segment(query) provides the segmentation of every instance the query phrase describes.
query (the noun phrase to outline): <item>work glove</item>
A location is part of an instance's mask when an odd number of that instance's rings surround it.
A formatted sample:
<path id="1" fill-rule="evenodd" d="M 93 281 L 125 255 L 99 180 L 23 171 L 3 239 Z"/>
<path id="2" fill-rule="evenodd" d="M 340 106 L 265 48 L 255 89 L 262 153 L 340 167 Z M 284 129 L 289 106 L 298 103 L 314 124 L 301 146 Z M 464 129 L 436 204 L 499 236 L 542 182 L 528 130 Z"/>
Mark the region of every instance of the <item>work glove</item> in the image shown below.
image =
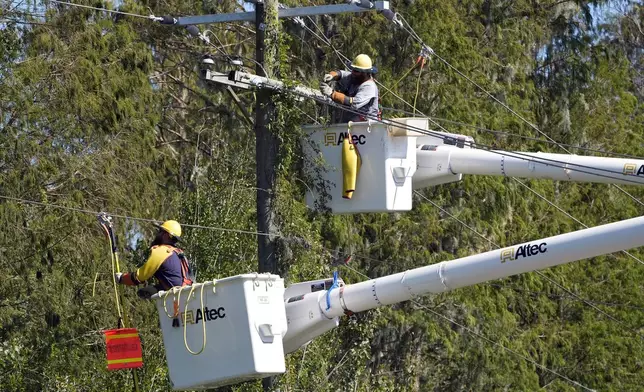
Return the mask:
<path id="1" fill-rule="evenodd" d="M 334 80 L 334 76 L 332 74 L 328 73 L 323 76 L 323 81 L 326 83 L 330 82 Z"/>
<path id="2" fill-rule="evenodd" d="M 323 83 L 323 84 L 320 85 L 320 91 L 321 91 L 323 95 L 330 97 L 333 93 L 333 89 L 329 86 L 328 85 Z"/>
<path id="3" fill-rule="evenodd" d="M 142 299 L 150 299 L 153 295 L 157 293 L 159 291 L 154 287 L 155 286 L 149 285 L 142 288 L 137 291 L 137 295 Z"/>
<path id="4" fill-rule="evenodd" d="M 121 282 L 121 280 L 123 273 L 118 272 L 120 273 L 114 273 L 114 277 L 116 281 L 116 282 L 120 284 Z"/>

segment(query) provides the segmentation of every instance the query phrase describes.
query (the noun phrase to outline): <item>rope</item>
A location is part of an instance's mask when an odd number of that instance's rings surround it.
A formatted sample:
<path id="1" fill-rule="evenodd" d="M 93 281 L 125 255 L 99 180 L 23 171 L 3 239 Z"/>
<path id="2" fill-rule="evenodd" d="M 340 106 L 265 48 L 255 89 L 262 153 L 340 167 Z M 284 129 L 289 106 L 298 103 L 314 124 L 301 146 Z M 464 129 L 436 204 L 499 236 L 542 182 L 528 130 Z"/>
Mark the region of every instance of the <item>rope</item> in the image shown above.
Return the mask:
<path id="1" fill-rule="evenodd" d="M 206 346 L 207 333 L 206 332 L 206 317 L 204 311 L 204 306 L 203 293 L 205 284 L 202 283 L 200 293 L 200 302 L 202 318 L 202 331 L 203 337 L 202 342 L 202 346 L 200 350 L 196 352 L 192 351 L 187 342 L 187 308 L 193 292 L 196 286 L 192 284 L 189 294 L 188 298 L 185 303 L 184 310 L 184 318 L 183 329 L 184 345 L 186 349 L 190 354 L 194 355 L 198 355 L 202 353 Z M 214 280 L 213 282 L 213 289 L 214 287 Z"/>
<path id="2" fill-rule="evenodd" d="M 419 61 L 421 62 L 421 66 L 419 72 L 416 85 L 416 91 L 414 99 L 413 108 L 414 106 L 414 117 L 417 111 L 416 107 L 418 95 L 419 95 L 420 83 L 422 73 L 425 63 L 425 59 L 421 57 L 419 57 Z"/>
<path id="3" fill-rule="evenodd" d="M 163 296 L 164 304 L 163 308 L 165 313 L 168 318 L 176 318 L 178 315 L 178 305 L 175 305 L 180 301 L 181 291 L 181 287 L 179 286 L 174 286 L 165 292 Z M 176 294 L 177 288 L 178 290 L 178 295 L 177 300 L 173 300 L 173 303 L 175 303 L 174 309 L 174 313 L 171 315 L 167 310 L 167 298 L 169 294 Z"/>
<path id="4" fill-rule="evenodd" d="M 92 297 L 95 297 L 95 291 L 97 280 L 99 275 L 98 271 L 95 275 L 94 281 L 93 282 Z"/>
<path id="5" fill-rule="evenodd" d="M 206 346 L 207 336 L 205 323 L 206 321 L 204 310 L 204 306 L 203 293 L 205 284 L 201 284 L 200 297 L 200 308 L 202 316 L 202 346 L 200 350 L 196 352 L 190 348 L 187 342 L 187 309 L 194 290 L 196 286 L 192 284 L 188 294 L 188 298 L 185 302 L 183 316 L 183 331 L 184 345 L 187 351 L 193 355 L 198 355 L 202 353 Z M 178 311 L 178 307 L 180 304 L 180 300 L 181 294 L 184 288 L 179 286 L 174 286 L 165 292 L 162 297 L 163 299 L 163 308 L 164 312 L 168 318 L 175 319 L 179 316 Z M 174 312 L 171 316 L 167 309 L 167 297 L 171 294 L 176 295 L 176 299 L 173 299 Z M 213 289 L 215 284 L 213 279 Z"/>
<path id="6" fill-rule="evenodd" d="M 380 95 L 379 99 L 382 100 L 387 94 L 388 93 L 393 91 L 391 89 L 395 88 L 395 87 L 404 79 L 418 66 L 419 61 L 416 61 L 408 71 L 392 85 L 390 89 L 389 89 L 384 93 Z"/>

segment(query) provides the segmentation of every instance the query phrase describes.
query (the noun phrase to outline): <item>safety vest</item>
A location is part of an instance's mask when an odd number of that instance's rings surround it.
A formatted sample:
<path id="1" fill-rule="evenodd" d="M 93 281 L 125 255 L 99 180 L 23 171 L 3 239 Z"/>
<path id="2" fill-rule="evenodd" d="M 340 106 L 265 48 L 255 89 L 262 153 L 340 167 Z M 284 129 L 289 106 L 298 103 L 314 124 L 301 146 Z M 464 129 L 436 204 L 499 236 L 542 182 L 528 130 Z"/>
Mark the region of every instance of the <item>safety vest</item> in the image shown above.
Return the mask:
<path id="1" fill-rule="evenodd" d="M 190 266 L 187 258 L 184 253 L 182 249 L 178 248 L 168 245 L 161 245 L 167 247 L 171 249 L 178 257 L 180 261 L 181 266 L 182 286 L 191 285 L 193 284 L 194 274 Z M 161 285 L 165 285 L 164 282 L 160 281 Z M 167 290 L 172 287 L 167 288 L 163 288 Z"/>

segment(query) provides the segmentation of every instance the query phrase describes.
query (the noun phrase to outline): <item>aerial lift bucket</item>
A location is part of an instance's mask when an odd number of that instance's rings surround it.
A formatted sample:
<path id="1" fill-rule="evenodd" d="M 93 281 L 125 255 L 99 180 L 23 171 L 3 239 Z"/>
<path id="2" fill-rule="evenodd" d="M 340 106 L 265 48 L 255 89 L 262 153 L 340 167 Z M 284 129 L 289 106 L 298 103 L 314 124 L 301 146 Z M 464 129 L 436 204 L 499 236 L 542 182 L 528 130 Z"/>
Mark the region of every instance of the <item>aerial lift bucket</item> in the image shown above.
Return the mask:
<path id="1" fill-rule="evenodd" d="M 306 159 L 305 167 L 312 184 L 307 195 L 307 204 L 312 207 L 323 206 L 338 214 L 369 212 L 408 211 L 412 206 L 412 177 L 416 169 L 415 154 L 416 137 L 396 137 L 387 125 L 373 121 L 325 125 L 308 125 L 303 127 L 304 132 L 309 137 L 302 143 Z"/>
<path id="2" fill-rule="evenodd" d="M 285 372 L 285 364 L 282 337 L 286 334 L 287 326 L 284 302 L 284 282 L 279 276 L 268 274 L 245 274 L 160 292 L 152 297 L 158 310 L 171 382 L 174 390 L 195 390 L 219 387 L 229 384 L 281 374 Z"/>

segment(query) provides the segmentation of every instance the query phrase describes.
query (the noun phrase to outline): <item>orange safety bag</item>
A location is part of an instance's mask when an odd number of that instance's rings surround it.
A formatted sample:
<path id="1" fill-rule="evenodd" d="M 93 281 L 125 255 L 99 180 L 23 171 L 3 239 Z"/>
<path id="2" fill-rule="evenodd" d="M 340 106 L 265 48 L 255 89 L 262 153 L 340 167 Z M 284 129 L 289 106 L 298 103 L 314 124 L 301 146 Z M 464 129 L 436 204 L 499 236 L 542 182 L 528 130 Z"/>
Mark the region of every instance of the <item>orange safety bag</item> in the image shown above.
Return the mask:
<path id="1" fill-rule="evenodd" d="M 122 329 L 105 330 L 107 354 L 107 366 L 108 370 L 114 370 L 132 368 L 140 368 L 143 366 L 142 357 L 142 350 L 139 335 L 137 329 L 133 328 L 122 328 Z"/>

